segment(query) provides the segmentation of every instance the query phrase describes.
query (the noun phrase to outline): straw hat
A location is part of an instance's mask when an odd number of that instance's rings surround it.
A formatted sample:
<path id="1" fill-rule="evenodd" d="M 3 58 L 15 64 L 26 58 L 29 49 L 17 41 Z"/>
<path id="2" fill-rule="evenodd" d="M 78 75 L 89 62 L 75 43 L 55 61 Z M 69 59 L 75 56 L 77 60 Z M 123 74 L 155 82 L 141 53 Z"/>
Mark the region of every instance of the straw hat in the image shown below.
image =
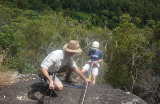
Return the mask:
<path id="1" fill-rule="evenodd" d="M 82 49 L 81 49 L 78 41 L 76 40 L 71 40 L 63 46 L 63 49 L 68 52 L 77 53 L 81 53 L 82 51 Z"/>

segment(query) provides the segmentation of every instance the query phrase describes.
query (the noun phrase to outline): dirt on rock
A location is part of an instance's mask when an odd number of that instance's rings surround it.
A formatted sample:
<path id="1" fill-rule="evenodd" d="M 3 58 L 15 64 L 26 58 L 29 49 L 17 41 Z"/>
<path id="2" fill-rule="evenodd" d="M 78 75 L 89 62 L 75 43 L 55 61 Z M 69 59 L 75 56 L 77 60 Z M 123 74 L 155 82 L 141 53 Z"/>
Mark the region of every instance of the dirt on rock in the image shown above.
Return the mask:
<path id="1" fill-rule="evenodd" d="M 34 74 L 30 75 L 20 75 L 20 77 L 18 77 L 18 81 L 15 84 L 7 86 L 4 86 L 0 88 L 0 104 L 81 104 L 82 96 L 84 92 L 84 88 L 79 88 L 65 87 L 63 91 L 56 91 L 51 93 L 47 90 L 47 86 L 42 82 L 39 80 L 37 75 L 32 75 Z M 113 89 L 110 85 L 97 85 L 93 86 L 89 86 L 86 96 L 84 104 L 147 104 L 147 103 L 138 97 L 134 95 L 129 92 L 125 92 L 121 90 L 117 89 Z"/>

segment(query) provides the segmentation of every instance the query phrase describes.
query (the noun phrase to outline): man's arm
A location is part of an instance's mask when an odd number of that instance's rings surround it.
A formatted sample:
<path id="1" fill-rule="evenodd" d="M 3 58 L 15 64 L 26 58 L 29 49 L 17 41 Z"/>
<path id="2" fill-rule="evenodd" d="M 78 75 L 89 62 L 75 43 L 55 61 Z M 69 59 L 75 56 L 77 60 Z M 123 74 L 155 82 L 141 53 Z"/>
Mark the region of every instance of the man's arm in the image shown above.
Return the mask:
<path id="1" fill-rule="evenodd" d="M 42 68 L 41 71 L 42 73 L 45 77 L 45 79 L 46 77 L 49 82 L 49 85 L 50 89 L 54 89 L 53 82 L 53 81 L 52 77 L 49 76 L 48 69 Z"/>
<path id="2" fill-rule="evenodd" d="M 89 81 L 83 74 L 79 69 L 73 69 L 73 71 L 79 75 L 85 82 L 86 83 L 90 82 Z"/>

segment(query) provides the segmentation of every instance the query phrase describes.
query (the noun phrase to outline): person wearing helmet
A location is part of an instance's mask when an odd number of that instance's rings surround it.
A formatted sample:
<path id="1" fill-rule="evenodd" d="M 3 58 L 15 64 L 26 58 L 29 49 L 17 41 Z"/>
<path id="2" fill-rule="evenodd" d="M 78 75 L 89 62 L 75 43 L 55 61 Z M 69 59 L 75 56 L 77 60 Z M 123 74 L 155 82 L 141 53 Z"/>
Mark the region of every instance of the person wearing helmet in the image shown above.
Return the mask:
<path id="1" fill-rule="evenodd" d="M 91 79 L 93 84 L 97 83 L 96 82 L 96 78 L 98 74 L 98 72 L 100 65 L 99 63 L 103 61 L 103 53 L 99 48 L 100 45 L 98 41 L 94 41 L 92 44 L 92 46 L 89 51 L 88 54 L 89 58 L 90 58 L 88 62 L 84 65 L 81 71 L 83 73 L 90 72 L 91 76 L 92 76 Z"/>

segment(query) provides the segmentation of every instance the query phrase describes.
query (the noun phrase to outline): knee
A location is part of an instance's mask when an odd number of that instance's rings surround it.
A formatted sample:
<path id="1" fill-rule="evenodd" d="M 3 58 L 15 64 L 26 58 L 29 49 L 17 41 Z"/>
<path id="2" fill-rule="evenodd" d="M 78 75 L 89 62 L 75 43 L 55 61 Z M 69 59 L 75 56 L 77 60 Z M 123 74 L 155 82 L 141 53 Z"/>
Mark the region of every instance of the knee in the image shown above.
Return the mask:
<path id="1" fill-rule="evenodd" d="M 55 89 L 60 91 L 64 89 L 63 85 L 60 85 L 56 87 L 57 88 Z"/>
<path id="2" fill-rule="evenodd" d="M 60 91 L 64 89 L 64 87 L 63 86 L 59 86 L 58 89 Z"/>

